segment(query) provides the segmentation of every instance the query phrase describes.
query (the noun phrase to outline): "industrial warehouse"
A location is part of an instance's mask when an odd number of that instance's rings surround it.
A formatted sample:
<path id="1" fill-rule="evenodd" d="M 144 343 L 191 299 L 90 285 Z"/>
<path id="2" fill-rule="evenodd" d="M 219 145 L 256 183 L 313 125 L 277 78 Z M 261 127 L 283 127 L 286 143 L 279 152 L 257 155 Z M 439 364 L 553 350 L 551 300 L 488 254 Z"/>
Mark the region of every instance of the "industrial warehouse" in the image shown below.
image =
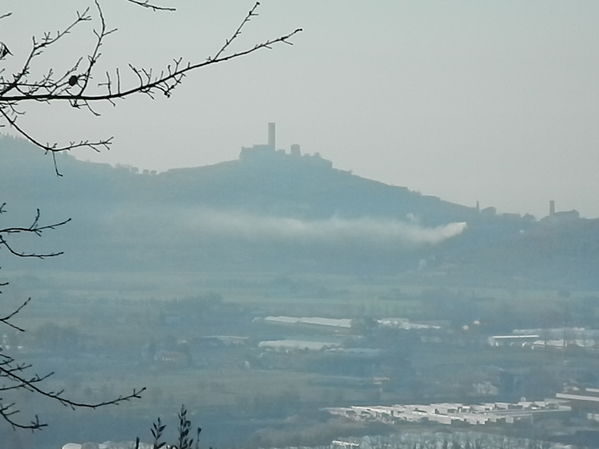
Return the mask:
<path id="1" fill-rule="evenodd" d="M 456 424 L 467 424 L 474 425 L 497 424 L 532 423 L 535 417 L 552 415 L 553 416 L 571 413 L 572 408 L 563 401 L 556 399 L 550 399 L 543 401 L 523 401 L 516 403 L 499 402 L 468 405 L 457 403 L 440 403 L 424 405 L 361 406 L 355 406 L 344 408 L 330 408 L 326 409 L 329 413 L 353 420 L 371 422 L 376 421 L 388 424 L 396 424 L 404 422 L 421 423 L 429 422 L 449 425 Z"/>

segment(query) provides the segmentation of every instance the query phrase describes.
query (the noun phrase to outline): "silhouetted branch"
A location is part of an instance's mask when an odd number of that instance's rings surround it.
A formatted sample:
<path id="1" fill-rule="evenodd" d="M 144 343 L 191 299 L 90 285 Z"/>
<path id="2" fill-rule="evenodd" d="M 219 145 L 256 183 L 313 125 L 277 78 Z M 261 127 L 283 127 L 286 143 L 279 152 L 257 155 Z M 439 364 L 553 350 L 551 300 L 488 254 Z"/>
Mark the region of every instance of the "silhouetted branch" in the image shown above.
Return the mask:
<path id="1" fill-rule="evenodd" d="M 239 39 L 244 29 L 257 14 L 260 3 L 256 2 L 233 33 L 213 55 L 199 61 L 187 61 L 180 57 L 175 58 L 160 71 L 128 64 L 128 79 L 124 79 L 119 67 L 104 71 L 101 82 L 97 72 L 104 41 L 117 30 L 108 26 L 99 0 L 93 0 L 94 8 L 88 7 L 76 12 L 75 17 L 62 29 L 31 37 L 31 47 L 16 70 L 10 73 L 4 64 L 13 54 L 7 44 L 0 40 L 0 127 L 9 126 L 30 143 L 51 154 L 56 174 L 61 177 L 56 161 L 56 153 L 82 148 L 98 151 L 109 148 L 113 138 L 90 140 L 74 140 L 64 144 L 44 142 L 31 132 L 21 119 L 27 113 L 22 107 L 29 103 L 52 104 L 65 101 L 75 109 L 85 109 L 94 116 L 100 115 L 94 108 L 99 102 L 115 105 L 117 101 L 139 93 L 155 98 L 157 93 L 168 97 L 190 72 L 243 57 L 278 44 L 292 44 L 291 39 L 302 30 L 298 29 L 274 38 L 270 38 L 235 52 L 230 51 L 232 43 Z M 57 402 L 72 409 L 104 407 L 139 398 L 145 388 L 134 389 L 132 393 L 96 403 L 78 402 L 67 396 L 63 390 L 56 391 L 46 388 L 44 382 L 55 373 L 51 372 L 41 375 L 29 374 L 33 368 L 31 364 L 25 363 L 10 355 L 0 346 L 0 418 L 14 428 L 36 430 L 47 426 L 36 414 L 31 421 L 18 420 L 20 411 L 16 402 L 8 399 L 10 392 L 21 391 Z M 95 24 L 90 52 L 76 57 L 66 69 L 60 70 L 51 66 L 40 70 L 41 56 L 57 50 L 56 44 L 66 40 L 72 32 L 87 23 Z M 40 213 L 38 209 L 30 226 L 11 226 L 0 228 L 0 249 L 16 257 L 41 259 L 59 256 L 63 252 L 29 252 L 18 249 L 10 238 L 20 234 L 39 237 L 47 230 L 53 230 L 69 223 L 70 219 L 48 224 L 40 224 Z M 189 435 L 191 424 L 183 406 L 179 415 L 179 449 L 191 449 L 194 440 Z M 12 322 L 30 302 L 29 297 L 10 312 L 0 316 L 0 324 L 20 332 L 26 330 Z M 129 3 L 152 11 L 175 11 L 172 7 L 163 6 L 151 0 L 124 0 Z M 159 443 L 164 427 L 159 419 L 152 429 L 155 449 L 163 447 L 165 443 Z M 0 20 L 10 19 L 12 12 L 0 13 Z M 0 216 L 6 212 L 6 203 L 0 203 Z M 0 287 L 5 287 L 9 282 L 0 282 Z M 198 427 L 196 439 L 196 448 L 200 431 Z"/>
<path id="2" fill-rule="evenodd" d="M 166 7 L 150 3 L 149 0 L 127 0 L 127 1 L 136 5 L 150 9 L 154 11 L 175 11 L 176 9 L 177 8 L 170 7 Z"/>
<path id="3" fill-rule="evenodd" d="M 150 429 L 152 436 L 152 449 L 159 449 L 163 448 L 176 449 L 199 449 L 199 437 L 202 430 L 200 427 L 196 427 L 195 440 L 190 435 L 192 425 L 191 421 L 187 418 L 187 410 L 183 404 L 177 416 L 178 420 L 177 433 L 177 444 L 173 445 L 168 445 L 163 439 L 164 429 L 165 431 L 167 425 L 163 424 L 159 416 Z M 140 438 L 137 436 L 135 443 L 134 449 L 139 449 L 140 445 Z"/>
<path id="4" fill-rule="evenodd" d="M 3 395 L 10 391 L 21 390 L 52 400 L 72 409 L 83 408 L 89 408 L 93 409 L 110 405 L 116 405 L 129 400 L 139 398 L 145 388 L 134 389 L 132 393 L 108 400 L 92 403 L 76 401 L 66 396 L 63 390 L 55 391 L 43 387 L 43 383 L 55 373 L 51 372 L 41 375 L 37 374 L 30 375 L 26 374 L 33 368 L 31 364 L 20 362 L 0 348 L 0 417 L 14 428 L 34 430 L 38 430 L 48 425 L 41 421 L 37 415 L 29 422 L 16 420 L 16 417 L 20 412 L 15 401 L 6 401 Z M 49 257 L 59 256 L 63 252 L 25 252 L 15 249 L 9 242 L 10 237 L 19 234 L 31 234 L 39 238 L 46 230 L 54 230 L 69 223 L 71 218 L 48 224 L 40 224 L 41 213 L 38 209 L 30 225 L 26 226 L 13 226 L 0 228 L 0 248 L 4 248 L 13 256 L 28 258 L 30 257 L 43 259 Z M 29 304 L 31 298 L 28 298 L 8 314 L 0 317 L 0 323 L 20 332 L 25 332 L 24 328 L 15 324 L 12 320 Z M 0 208 L 0 214 L 6 213 L 6 203 L 1 203 Z M 0 286 L 6 286 L 9 282 L 1 282 Z"/>
<path id="5" fill-rule="evenodd" d="M 17 226 L 2 228 L 0 228 L 0 247 L 5 247 L 13 256 L 28 258 L 37 258 L 42 259 L 61 255 L 64 252 L 52 252 L 46 253 L 28 252 L 24 252 L 14 249 L 8 241 L 9 236 L 19 234 L 28 233 L 40 237 L 45 230 L 54 230 L 61 226 L 65 225 L 71 221 L 71 218 L 54 223 L 41 225 L 39 221 L 40 217 L 40 211 L 38 208 L 32 223 L 28 226 Z M 5 203 L 3 203 L 0 212 L 4 212 Z"/>
<path id="6" fill-rule="evenodd" d="M 24 329 L 12 323 L 11 320 L 13 318 L 23 309 L 24 309 L 31 300 L 30 296 L 25 301 L 9 314 L 3 317 L 0 317 L 0 323 L 4 324 L 12 328 L 21 332 L 25 332 Z M 8 285 L 8 283 L 3 283 L 2 285 Z"/>
<path id="7" fill-rule="evenodd" d="M 97 64 L 101 57 L 101 49 L 105 39 L 117 30 L 108 26 L 99 0 L 94 0 L 98 17 L 93 18 L 89 7 L 77 13 L 75 18 L 64 30 L 53 33 L 46 33 L 40 38 L 33 38 L 31 50 L 21 69 L 10 77 L 0 75 L 0 108 L 1 118 L 27 140 L 45 151 L 54 153 L 80 148 L 89 148 L 95 151 L 109 148 L 113 138 L 95 140 L 72 141 L 66 144 L 44 143 L 35 137 L 18 122 L 18 117 L 23 114 L 17 107 L 31 101 L 44 103 L 67 102 L 75 109 L 85 108 L 93 115 L 100 115 L 92 106 L 96 103 L 107 102 L 115 106 L 117 100 L 141 93 L 155 99 L 156 93 L 169 97 L 188 73 L 245 56 L 264 49 L 270 49 L 277 44 L 292 44 L 291 39 L 302 30 L 299 28 L 275 38 L 268 39 L 240 51 L 228 53 L 231 44 L 241 36 L 243 30 L 257 14 L 260 3 L 256 2 L 233 33 L 215 53 L 202 61 L 186 61 L 182 58 L 175 58 L 160 71 L 128 64 L 129 73 L 133 80 L 127 82 L 123 79 L 120 68 L 104 71 L 104 80 L 94 86 L 90 83 L 95 77 Z M 92 51 L 86 56 L 80 56 L 73 65 L 59 76 L 55 75 L 56 70 L 52 68 L 47 69 L 42 77 L 36 80 L 29 79 L 35 59 L 61 40 L 83 22 L 98 22 L 98 28 L 93 30 L 95 41 Z M 146 0 L 128 0 L 130 3 L 156 11 L 170 11 L 174 9 L 157 5 Z M 55 163 L 55 172 L 60 175 L 59 171 Z"/>
<path id="8" fill-rule="evenodd" d="M 99 402 L 93 403 L 82 402 L 73 400 L 65 396 L 64 390 L 54 391 L 43 388 L 38 385 L 53 375 L 53 371 L 42 376 L 36 374 L 30 377 L 26 377 L 23 373 L 31 367 L 31 365 L 23 364 L 16 364 L 15 359 L 9 358 L 0 363 L 0 378 L 5 382 L 9 382 L 8 386 L 4 385 L 0 390 L 0 394 L 4 391 L 19 389 L 38 395 L 38 397 L 45 397 L 73 410 L 82 408 L 95 409 L 111 405 L 118 405 L 129 400 L 141 398 L 141 394 L 146 390 L 145 387 L 140 389 L 134 389 L 130 394 L 118 396 L 117 398 Z M 38 430 L 48 425 L 40 421 L 38 416 L 28 423 L 16 421 L 13 417 L 21 412 L 15 402 L 5 403 L 0 395 L 0 417 L 6 421 L 14 428 L 34 430 Z"/>
<path id="9" fill-rule="evenodd" d="M 67 144 L 61 146 L 57 143 L 43 143 L 33 137 L 25 130 L 18 125 L 15 119 L 11 118 L 5 111 L 0 108 L 0 113 L 13 128 L 22 136 L 27 140 L 38 147 L 48 152 L 56 153 L 81 148 L 89 148 L 99 153 L 103 149 L 108 149 L 113 139 L 113 137 L 103 140 L 96 141 L 82 140 L 78 142 L 71 141 Z"/>

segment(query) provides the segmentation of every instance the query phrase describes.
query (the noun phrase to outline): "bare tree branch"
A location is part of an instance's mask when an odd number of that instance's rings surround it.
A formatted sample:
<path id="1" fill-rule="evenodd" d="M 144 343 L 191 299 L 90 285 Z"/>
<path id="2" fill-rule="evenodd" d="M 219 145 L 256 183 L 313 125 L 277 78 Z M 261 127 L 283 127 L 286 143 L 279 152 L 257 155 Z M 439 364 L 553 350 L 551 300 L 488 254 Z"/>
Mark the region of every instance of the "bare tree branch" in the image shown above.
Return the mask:
<path id="1" fill-rule="evenodd" d="M 23 309 L 24 309 L 31 300 L 30 296 L 27 300 L 26 300 L 14 310 L 10 313 L 4 317 L 0 317 L 0 323 L 4 324 L 20 332 L 25 332 L 24 329 L 12 323 L 11 320 Z"/>
<path id="2" fill-rule="evenodd" d="M 72 409 L 85 408 L 93 409 L 110 405 L 117 405 L 128 400 L 140 398 L 146 388 L 134 389 L 132 393 L 103 401 L 92 403 L 73 400 L 67 396 L 63 390 L 55 391 L 44 387 L 43 383 L 55 373 L 51 372 L 42 375 L 36 374 L 30 375 L 26 374 L 33 368 L 31 364 L 21 362 L 9 355 L 0 346 L 0 418 L 16 429 L 39 430 L 46 426 L 46 423 L 41 421 L 37 415 L 30 422 L 17 420 L 17 416 L 20 412 L 16 402 L 12 401 L 6 401 L 3 396 L 8 392 L 20 390 L 55 401 L 62 405 Z M 40 237 L 46 230 L 54 230 L 65 225 L 70 222 L 71 218 L 48 224 L 40 224 L 41 213 L 38 209 L 30 225 L 26 226 L 13 226 L 0 228 L 0 248 L 5 248 L 11 255 L 24 258 L 37 258 L 41 259 L 59 256 L 62 252 L 33 253 L 16 250 L 9 242 L 11 236 L 22 234 Z M 25 332 L 24 328 L 15 324 L 13 320 L 30 302 L 32 298 L 28 298 L 15 309 L 0 318 L 1 324 L 20 332 Z M 6 203 L 0 203 L 0 215 L 6 213 Z M 9 282 L 1 282 L 0 286 L 6 286 Z"/>
<path id="3" fill-rule="evenodd" d="M 53 33 L 45 33 L 42 38 L 32 38 L 32 48 L 21 69 L 10 78 L 0 75 L 0 109 L 1 117 L 7 125 L 11 126 L 22 136 L 41 149 L 55 153 L 80 148 L 87 148 L 97 151 L 108 148 L 113 138 L 91 141 L 87 140 L 73 141 L 65 144 L 45 143 L 35 137 L 18 123 L 18 116 L 23 114 L 17 110 L 17 106 L 30 102 L 52 103 L 57 102 L 67 102 L 74 108 L 87 110 L 94 115 L 100 115 L 93 109 L 93 104 L 105 102 L 115 105 L 117 101 L 139 93 L 145 94 L 154 99 L 157 93 L 169 97 L 177 86 L 181 84 L 184 77 L 191 72 L 252 54 L 261 50 L 270 49 L 277 44 L 292 44 L 291 39 L 303 30 L 299 28 L 278 37 L 268 39 L 239 51 L 227 53 L 231 46 L 241 35 L 243 30 L 257 14 L 260 2 L 255 3 L 232 34 L 216 52 L 202 61 L 186 61 L 182 58 L 175 58 L 160 71 L 156 72 L 150 68 L 140 67 L 128 64 L 129 74 L 133 79 L 127 87 L 118 67 L 104 72 L 104 80 L 93 85 L 92 81 L 96 76 L 95 69 L 102 55 L 100 50 L 106 38 L 117 30 L 108 26 L 99 0 L 94 0 L 97 16 L 93 18 L 89 7 L 77 13 L 75 18 L 64 30 Z M 45 71 L 45 75 L 38 79 L 30 79 L 34 63 L 39 56 L 70 34 L 73 29 L 84 22 L 98 22 L 98 28 L 93 30 L 95 41 L 92 51 L 86 56 L 79 56 L 73 65 L 59 76 L 55 76 L 55 71 L 52 67 Z M 159 6 L 146 0 L 126 0 L 136 5 L 158 11 L 171 11 L 173 8 Z M 60 175 L 59 171 L 55 164 L 55 172 Z"/>
<path id="4" fill-rule="evenodd" d="M 64 28 L 32 37 L 30 49 L 22 55 L 22 63 L 10 74 L 5 65 L 8 58 L 16 57 L 5 43 L 0 40 L 0 127 L 9 126 L 30 143 L 52 155 L 55 173 L 61 177 L 56 161 L 56 153 L 82 148 L 98 151 L 110 148 L 113 138 L 93 140 L 73 140 L 64 144 L 44 142 L 24 124 L 25 105 L 39 103 L 50 105 L 65 102 L 75 109 L 86 110 L 94 116 L 99 115 L 94 106 L 104 103 L 115 105 L 117 101 L 138 94 L 145 94 L 152 98 L 159 94 L 169 97 L 190 72 L 243 57 L 279 44 L 292 44 L 291 39 L 301 32 L 299 28 L 278 37 L 270 38 L 237 51 L 231 51 L 232 44 L 239 39 L 244 29 L 257 14 L 260 3 L 256 2 L 238 26 L 213 55 L 201 60 L 185 60 L 180 57 L 174 58 L 160 70 L 128 64 L 124 73 L 118 66 L 98 74 L 98 64 L 102 57 L 103 43 L 117 31 L 108 26 L 100 0 L 93 0 L 93 5 L 76 12 L 75 16 Z M 43 397 L 73 409 L 84 408 L 94 409 L 139 398 L 145 388 L 135 389 L 129 394 L 94 403 L 76 401 L 61 391 L 47 389 L 44 382 L 55 373 L 31 374 L 34 366 L 23 362 L 0 346 L 0 418 L 14 428 L 36 430 L 44 428 L 47 424 L 36 415 L 30 421 L 20 420 L 18 403 L 10 399 L 12 392 L 27 392 L 38 398 Z M 59 256 L 62 252 L 30 252 L 19 249 L 13 238 L 19 235 L 41 237 L 45 231 L 58 229 L 70 222 L 71 218 L 48 224 L 41 224 L 39 208 L 29 226 L 7 226 L 0 229 L 0 249 L 15 257 L 44 259 Z M 68 67 L 61 69 L 51 66 L 43 66 L 41 56 L 58 51 L 57 43 L 67 40 L 73 31 L 89 23 L 93 28 L 89 54 L 75 55 Z M 14 323 L 14 319 L 29 305 L 31 299 L 27 298 L 11 311 L 0 316 L 0 324 L 19 332 L 25 332 L 24 328 Z M 152 0 L 124 0 L 132 5 L 156 12 L 176 10 L 172 7 L 164 6 Z M 191 425 L 186 416 L 186 410 L 181 408 L 179 434 L 188 434 Z M 155 438 L 157 442 L 164 428 L 158 420 Z M 0 13 L 0 20 L 12 18 L 12 12 Z M 191 447 L 192 439 L 179 440 L 180 445 Z M 6 213 L 6 203 L 0 203 L 0 217 Z M 8 286 L 8 282 L 0 280 L 0 287 Z"/>
<path id="5" fill-rule="evenodd" d="M 138 6 L 144 7 L 150 9 L 154 11 L 176 11 L 176 9 L 177 8 L 160 6 L 155 4 L 150 3 L 149 0 L 126 0 L 129 2 Z"/>
<path id="6" fill-rule="evenodd" d="M 84 140 L 77 142 L 72 141 L 61 146 L 57 143 L 43 143 L 32 136 L 18 124 L 16 118 L 11 118 L 5 111 L 0 108 L 0 113 L 11 126 L 23 137 L 27 140 L 45 151 L 54 153 L 72 150 L 79 148 L 89 148 L 97 152 L 101 151 L 101 149 L 108 149 L 112 142 L 113 137 L 103 140 L 94 141 Z"/>

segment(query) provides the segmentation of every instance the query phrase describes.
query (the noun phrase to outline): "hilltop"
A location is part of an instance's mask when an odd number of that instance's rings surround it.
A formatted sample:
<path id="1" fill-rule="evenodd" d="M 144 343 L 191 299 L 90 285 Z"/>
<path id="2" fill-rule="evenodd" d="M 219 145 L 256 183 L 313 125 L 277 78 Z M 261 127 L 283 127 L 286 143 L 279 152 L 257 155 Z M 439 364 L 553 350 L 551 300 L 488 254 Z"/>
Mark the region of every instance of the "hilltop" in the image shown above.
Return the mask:
<path id="1" fill-rule="evenodd" d="M 477 279 L 501 277 L 548 280 L 561 273 L 567 282 L 595 282 L 599 222 L 564 214 L 537 221 L 533 217 L 510 214 L 499 215 L 491 208 L 482 211 L 419 193 L 402 186 L 392 186 L 340 170 L 319 155 L 302 154 L 297 144 L 288 152 L 277 148 L 269 135 L 269 143 L 242 148 L 239 159 L 202 167 L 174 169 L 160 173 L 80 161 L 67 154 L 56 158 L 63 177 L 55 176 L 51 158 L 24 142 L 7 137 L 0 138 L 2 199 L 8 205 L 5 220 L 29 220 L 38 206 L 47 221 L 72 216 L 74 223 L 34 243 L 36 248 L 61 248 L 68 254 L 48 265 L 59 268 L 103 269 L 211 271 L 215 270 L 351 272 L 355 273 L 419 271 L 467 278 L 475 272 Z"/>

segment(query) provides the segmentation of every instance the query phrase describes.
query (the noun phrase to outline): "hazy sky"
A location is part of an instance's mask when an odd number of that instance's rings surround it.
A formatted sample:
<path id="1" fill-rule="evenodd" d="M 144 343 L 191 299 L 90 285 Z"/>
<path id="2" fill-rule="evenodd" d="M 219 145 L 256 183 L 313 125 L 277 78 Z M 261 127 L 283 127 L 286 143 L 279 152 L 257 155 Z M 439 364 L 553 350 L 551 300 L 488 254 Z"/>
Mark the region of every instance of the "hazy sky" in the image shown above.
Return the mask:
<path id="1" fill-rule="evenodd" d="M 466 205 L 496 206 L 499 210 L 546 215 L 550 198 L 556 200 L 557 209 L 579 209 L 584 216 L 599 217 L 599 26 L 599 3 L 595 0 L 409 0 L 264 0 L 257 16 L 234 48 L 239 49 L 303 26 L 293 46 L 282 46 L 190 75 L 170 100 L 141 97 L 103 109 L 100 120 L 67 108 L 33 110 L 24 121 L 44 140 L 115 135 L 114 148 L 107 154 L 76 153 L 81 158 L 162 170 L 174 167 L 204 165 L 237 158 L 241 146 L 266 141 L 266 122 L 277 121 L 279 148 L 300 142 L 303 152 L 319 152 L 337 166 L 362 176 L 432 194 Z M 129 6 L 122 0 L 104 1 L 107 21 L 120 29 L 104 46 L 105 64 L 125 67 L 128 62 L 159 68 L 173 56 L 200 60 L 211 54 L 232 31 L 253 2 L 243 0 L 171 0 L 178 12 L 157 14 Z M 73 16 L 75 7 L 92 2 L 69 0 L 59 2 L 10 0 L 2 3 L 16 14 L 2 23 L 1 36 L 19 59 L 18 50 L 29 44 L 32 31 L 56 30 Z M 40 62 L 66 67 L 68 56 L 91 47 L 90 27 L 73 34 L 71 43 Z"/>

